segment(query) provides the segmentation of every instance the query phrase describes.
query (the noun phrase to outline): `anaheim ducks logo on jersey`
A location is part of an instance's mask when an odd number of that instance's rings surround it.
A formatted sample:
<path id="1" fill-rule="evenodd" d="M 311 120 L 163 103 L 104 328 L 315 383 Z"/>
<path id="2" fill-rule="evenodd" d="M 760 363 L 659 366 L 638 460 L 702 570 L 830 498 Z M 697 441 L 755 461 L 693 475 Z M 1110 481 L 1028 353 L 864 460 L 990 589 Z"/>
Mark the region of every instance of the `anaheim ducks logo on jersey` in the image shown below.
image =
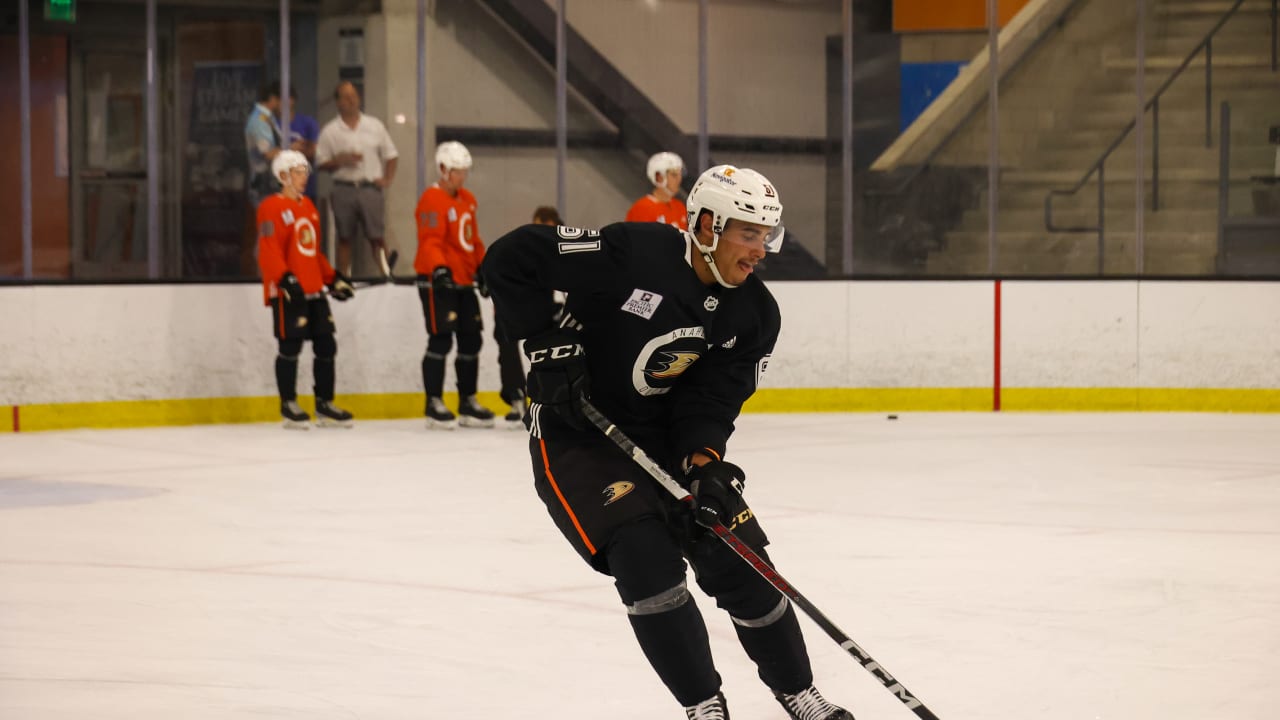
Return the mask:
<path id="1" fill-rule="evenodd" d="M 696 352 L 660 352 L 661 358 L 657 360 L 657 369 L 646 369 L 648 375 L 655 378 L 662 378 L 675 377 L 681 374 L 700 357 Z"/>
<path id="2" fill-rule="evenodd" d="M 317 235 L 315 227 L 310 218 L 306 217 L 300 217 L 295 222 L 293 228 L 296 246 L 300 254 L 309 257 L 316 256 L 318 249 Z"/>
<path id="3" fill-rule="evenodd" d="M 615 502 L 631 492 L 635 488 L 634 483 L 627 481 L 619 481 L 613 483 L 604 489 L 602 493 L 605 497 L 604 505 L 606 506 Z"/>
<path id="4" fill-rule="evenodd" d="M 475 248 L 473 241 L 473 237 L 475 232 L 473 217 L 471 213 L 467 212 L 460 217 L 458 223 L 458 241 L 460 246 L 468 252 L 474 252 Z"/>
<path id="5" fill-rule="evenodd" d="M 704 327 L 697 326 L 676 329 L 652 339 L 641 349 L 633 365 L 632 378 L 634 388 L 642 396 L 660 395 L 669 392 L 675 381 L 697 361 L 706 348 Z"/>

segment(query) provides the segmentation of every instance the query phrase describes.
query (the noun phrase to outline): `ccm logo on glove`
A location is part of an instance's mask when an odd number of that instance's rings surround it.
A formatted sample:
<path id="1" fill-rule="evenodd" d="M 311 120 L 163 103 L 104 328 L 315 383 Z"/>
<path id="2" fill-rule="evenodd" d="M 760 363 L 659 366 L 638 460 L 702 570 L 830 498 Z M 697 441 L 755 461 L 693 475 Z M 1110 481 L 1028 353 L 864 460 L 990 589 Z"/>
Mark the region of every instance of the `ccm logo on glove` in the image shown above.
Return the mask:
<path id="1" fill-rule="evenodd" d="M 557 345 L 540 349 L 536 349 L 529 352 L 529 358 L 531 365 L 549 360 L 560 360 L 583 355 L 585 354 L 581 345 L 576 343 L 571 344 Z"/>

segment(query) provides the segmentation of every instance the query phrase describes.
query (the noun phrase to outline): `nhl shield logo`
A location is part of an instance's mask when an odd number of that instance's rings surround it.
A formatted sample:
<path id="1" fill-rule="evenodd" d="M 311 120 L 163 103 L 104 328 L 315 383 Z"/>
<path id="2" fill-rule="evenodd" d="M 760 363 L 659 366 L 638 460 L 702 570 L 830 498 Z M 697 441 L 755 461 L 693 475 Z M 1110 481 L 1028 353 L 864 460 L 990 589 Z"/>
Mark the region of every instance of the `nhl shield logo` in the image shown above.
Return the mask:
<path id="1" fill-rule="evenodd" d="M 716 297 L 712 296 L 708 296 L 704 302 L 704 308 L 708 311 L 715 311 L 718 307 L 719 301 Z"/>

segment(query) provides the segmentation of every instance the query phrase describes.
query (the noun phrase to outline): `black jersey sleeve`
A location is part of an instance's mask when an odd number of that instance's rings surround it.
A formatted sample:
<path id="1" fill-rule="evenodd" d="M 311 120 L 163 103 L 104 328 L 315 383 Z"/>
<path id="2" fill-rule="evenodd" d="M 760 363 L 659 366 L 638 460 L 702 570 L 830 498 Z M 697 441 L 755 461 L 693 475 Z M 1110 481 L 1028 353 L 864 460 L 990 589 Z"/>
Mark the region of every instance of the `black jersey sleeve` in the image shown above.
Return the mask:
<path id="1" fill-rule="evenodd" d="M 720 459 L 724 457 L 727 443 L 743 404 L 756 391 L 758 381 L 776 344 L 781 322 L 779 309 L 771 294 L 758 284 L 759 296 L 737 317 L 738 323 L 731 347 L 709 347 L 706 355 L 693 365 L 673 390 L 670 441 L 677 458 L 684 459 L 694 452 L 709 450 Z"/>
<path id="2" fill-rule="evenodd" d="M 629 253 L 625 227 L 616 223 L 599 231 L 531 224 L 513 230 L 497 240 L 489 247 L 482 265 L 482 272 L 495 304 L 496 313 L 500 313 L 513 338 L 526 338 L 550 327 L 555 308 L 552 291 L 588 293 L 617 283 L 619 277 L 625 275 Z"/>

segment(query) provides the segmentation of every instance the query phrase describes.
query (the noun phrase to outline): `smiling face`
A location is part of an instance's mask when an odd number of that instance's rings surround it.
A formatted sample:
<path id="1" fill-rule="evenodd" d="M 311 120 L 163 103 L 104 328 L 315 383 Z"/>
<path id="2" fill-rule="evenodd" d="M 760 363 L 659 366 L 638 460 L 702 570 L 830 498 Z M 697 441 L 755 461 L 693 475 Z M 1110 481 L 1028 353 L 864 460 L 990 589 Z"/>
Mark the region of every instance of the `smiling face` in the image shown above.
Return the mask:
<path id="1" fill-rule="evenodd" d="M 727 283 L 735 286 L 745 282 L 766 254 L 765 242 L 772 228 L 768 226 L 734 219 L 728 219 L 712 257 L 721 278 Z M 710 245 L 712 238 L 712 217 L 708 212 L 699 218 L 698 239 L 704 245 Z M 708 269 L 703 280 L 709 284 L 714 280 Z"/>

